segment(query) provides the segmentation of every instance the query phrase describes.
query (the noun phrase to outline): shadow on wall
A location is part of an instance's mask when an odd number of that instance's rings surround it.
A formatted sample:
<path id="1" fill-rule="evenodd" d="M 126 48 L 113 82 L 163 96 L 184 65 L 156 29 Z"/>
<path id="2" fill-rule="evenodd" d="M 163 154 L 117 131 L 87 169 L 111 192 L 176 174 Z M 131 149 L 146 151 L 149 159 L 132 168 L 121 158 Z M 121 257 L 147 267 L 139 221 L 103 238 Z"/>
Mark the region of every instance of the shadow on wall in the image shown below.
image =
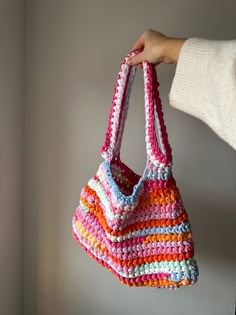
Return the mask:
<path id="1" fill-rule="evenodd" d="M 236 265 L 236 252 L 234 248 L 235 240 L 235 215 L 228 210 L 229 205 L 221 203 L 214 201 L 196 199 L 196 196 L 190 196 L 191 200 L 191 207 L 190 222 L 192 222 L 193 237 L 195 242 L 195 256 L 201 256 L 211 260 L 217 261 L 234 266 Z"/>

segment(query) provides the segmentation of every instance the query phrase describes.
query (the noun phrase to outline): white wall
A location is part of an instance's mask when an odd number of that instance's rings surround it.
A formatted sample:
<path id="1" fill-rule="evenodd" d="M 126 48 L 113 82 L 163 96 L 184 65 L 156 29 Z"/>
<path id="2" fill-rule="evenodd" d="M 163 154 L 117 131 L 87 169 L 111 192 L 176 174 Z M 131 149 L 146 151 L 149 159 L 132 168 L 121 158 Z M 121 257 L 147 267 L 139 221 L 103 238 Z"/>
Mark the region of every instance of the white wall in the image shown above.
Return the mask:
<path id="1" fill-rule="evenodd" d="M 128 288 L 119 283 L 114 276 L 91 260 L 78 246 L 71 235 L 71 222 L 79 197 L 80 190 L 94 173 L 100 161 L 99 150 L 103 140 L 114 83 L 120 62 L 140 33 L 150 27 L 174 36 L 194 36 L 223 39 L 235 38 L 236 21 L 235 17 L 236 1 L 228 1 L 191 1 L 187 0 L 171 1 L 150 0 L 144 1 L 122 1 L 29 0 L 27 6 L 27 100 L 25 110 L 25 261 L 25 315 L 70 315 L 163 314 L 208 315 L 212 314 L 233 315 L 236 292 L 235 222 L 236 218 L 236 153 L 200 121 L 168 107 L 168 95 L 174 72 L 174 66 L 159 66 L 158 70 L 166 119 L 174 157 L 174 173 L 191 220 L 196 244 L 196 256 L 200 270 L 200 279 L 196 286 L 173 292 L 143 288 Z M 123 152 L 124 160 L 141 173 L 145 161 L 143 125 L 142 79 L 140 72 L 134 89 Z"/>
<path id="2" fill-rule="evenodd" d="M 0 0 L 0 41 L 1 45 L 0 52 L 0 314 L 5 315 L 10 315 L 21 314 L 23 297 L 22 293 L 23 281 L 23 267 L 22 263 L 23 259 L 23 121 L 24 99 L 24 1 L 14 0 Z"/>

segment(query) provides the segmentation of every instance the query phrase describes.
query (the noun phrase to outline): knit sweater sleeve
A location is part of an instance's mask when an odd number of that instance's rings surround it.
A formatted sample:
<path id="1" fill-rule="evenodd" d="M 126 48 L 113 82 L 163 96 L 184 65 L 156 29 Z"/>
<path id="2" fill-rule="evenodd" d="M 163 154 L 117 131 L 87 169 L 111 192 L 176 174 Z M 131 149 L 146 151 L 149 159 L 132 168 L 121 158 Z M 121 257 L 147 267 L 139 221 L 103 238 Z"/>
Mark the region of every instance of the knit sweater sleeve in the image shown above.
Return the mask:
<path id="1" fill-rule="evenodd" d="M 218 41 L 192 38 L 186 40 L 181 50 L 173 82 L 171 88 L 169 98 L 171 106 L 177 109 L 181 110 L 202 120 L 211 128 L 223 139 L 236 150 L 236 40 L 224 41 Z"/>

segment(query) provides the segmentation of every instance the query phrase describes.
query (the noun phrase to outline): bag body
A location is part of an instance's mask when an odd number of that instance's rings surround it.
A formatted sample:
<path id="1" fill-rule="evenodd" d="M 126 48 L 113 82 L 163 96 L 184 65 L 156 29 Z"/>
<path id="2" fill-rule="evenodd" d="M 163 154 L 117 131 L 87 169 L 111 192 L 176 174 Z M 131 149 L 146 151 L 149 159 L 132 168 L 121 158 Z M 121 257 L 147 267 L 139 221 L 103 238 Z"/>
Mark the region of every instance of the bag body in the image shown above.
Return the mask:
<path id="1" fill-rule="evenodd" d="M 139 52 L 135 51 L 125 57 L 120 67 L 115 86 L 104 144 L 101 148 L 101 154 L 104 160 L 99 167 L 97 172 L 82 190 L 80 196 L 80 201 L 72 220 L 72 233 L 77 242 L 99 263 L 108 269 L 123 283 L 130 286 L 148 286 L 173 289 L 196 283 L 198 276 L 198 269 L 194 256 L 194 245 L 191 230 L 191 226 L 172 172 L 172 156 L 163 116 L 161 101 L 159 96 L 155 65 L 143 61 L 144 83 L 144 101 L 146 125 L 145 134 L 147 157 L 146 167 L 142 176 L 136 174 L 120 160 L 120 148 L 128 107 L 130 94 L 137 67 L 127 65 L 127 58 Z"/>

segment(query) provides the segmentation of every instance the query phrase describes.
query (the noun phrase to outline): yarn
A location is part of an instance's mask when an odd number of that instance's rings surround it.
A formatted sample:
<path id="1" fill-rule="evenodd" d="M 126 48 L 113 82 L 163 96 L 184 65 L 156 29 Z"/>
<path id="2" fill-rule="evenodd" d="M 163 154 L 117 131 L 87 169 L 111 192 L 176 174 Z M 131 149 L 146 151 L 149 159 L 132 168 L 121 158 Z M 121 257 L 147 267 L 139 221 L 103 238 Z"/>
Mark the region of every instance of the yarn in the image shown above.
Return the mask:
<path id="1" fill-rule="evenodd" d="M 147 164 L 142 177 L 136 174 L 120 160 L 120 148 L 125 122 L 127 115 L 129 99 L 135 74 L 137 67 L 127 65 L 127 58 L 138 52 L 132 52 L 122 62 L 116 81 L 104 144 L 101 148 L 101 153 L 104 159 L 97 172 L 89 181 L 82 190 L 80 196 L 80 201 L 72 220 L 72 233 L 75 239 L 88 254 L 100 264 L 108 269 L 123 283 L 130 286 L 151 286 L 161 288 L 173 289 L 195 283 L 198 277 L 198 269 L 194 256 L 194 243 L 192 237 L 191 226 L 172 172 L 172 161 L 171 148 L 169 144 L 158 89 L 155 67 L 147 62 L 143 62 L 145 103 Z M 159 141 L 156 136 L 155 119 L 158 123 Z"/>

